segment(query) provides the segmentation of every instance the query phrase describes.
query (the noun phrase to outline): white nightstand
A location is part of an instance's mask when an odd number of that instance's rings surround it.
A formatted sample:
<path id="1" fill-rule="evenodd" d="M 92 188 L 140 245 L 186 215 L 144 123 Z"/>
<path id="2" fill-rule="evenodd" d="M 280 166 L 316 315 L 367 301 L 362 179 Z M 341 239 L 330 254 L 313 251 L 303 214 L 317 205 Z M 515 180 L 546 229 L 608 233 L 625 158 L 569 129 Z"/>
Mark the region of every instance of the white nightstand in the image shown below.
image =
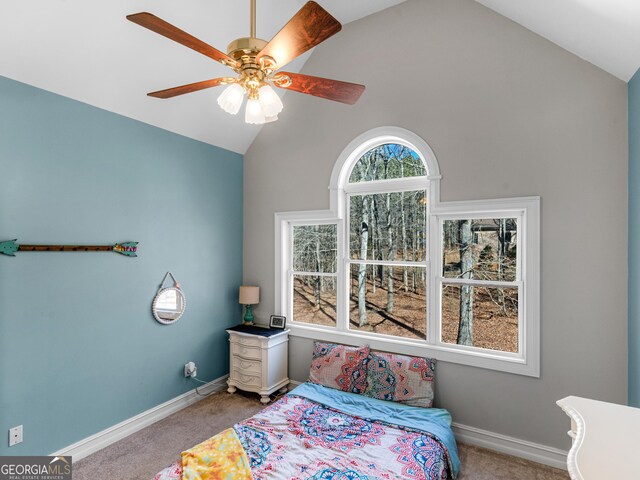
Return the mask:
<path id="1" fill-rule="evenodd" d="M 230 373 L 228 381 L 228 393 L 234 393 L 239 388 L 246 391 L 255 392 L 261 394 L 261 402 L 265 404 L 270 402 L 269 395 L 275 391 L 284 388 L 289 384 L 288 371 L 288 336 L 289 330 L 277 330 L 255 327 L 238 326 L 228 330 L 230 345 Z"/>

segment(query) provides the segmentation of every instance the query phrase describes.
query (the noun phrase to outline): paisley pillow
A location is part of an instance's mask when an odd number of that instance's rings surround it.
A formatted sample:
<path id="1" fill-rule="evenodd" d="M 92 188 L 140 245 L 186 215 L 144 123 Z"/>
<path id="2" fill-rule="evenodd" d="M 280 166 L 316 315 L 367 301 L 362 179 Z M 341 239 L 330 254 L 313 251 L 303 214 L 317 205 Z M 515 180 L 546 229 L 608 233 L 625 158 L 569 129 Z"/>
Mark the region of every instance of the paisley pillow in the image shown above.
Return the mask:
<path id="1" fill-rule="evenodd" d="M 318 384 L 331 388 L 353 393 L 362 394 L 366 389 L 367 372 L 365 362 L 369 355 L 370 350 L 368 345 L 357 347 L 315 341 L 314 345 L 313 358 L 309 375 L 309 381 Z"/>
<path id="2" fill-rule="evenodd" d="M 363 395 L 378 399 L 399 402 L 409 405 L 423 407 L 432 407 L 434 395 L 435 371 L 436 360 L 434 359 L 371 351 L 366 361 L 367 367 L 367 387 Z"/>

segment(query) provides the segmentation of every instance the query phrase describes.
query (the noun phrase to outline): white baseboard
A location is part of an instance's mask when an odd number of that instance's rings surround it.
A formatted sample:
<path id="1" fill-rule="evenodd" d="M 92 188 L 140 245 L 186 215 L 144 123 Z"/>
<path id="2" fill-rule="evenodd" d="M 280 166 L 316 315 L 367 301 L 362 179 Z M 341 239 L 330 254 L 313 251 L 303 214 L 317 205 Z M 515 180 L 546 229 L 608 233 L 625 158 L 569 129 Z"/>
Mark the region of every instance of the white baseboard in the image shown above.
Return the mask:
<path id="1" fill-rule="evenodd" d="M 523 440 L 477 428 L 460 424 L 453 422 L 452 429 L 457 441 L 467 444 L 477 446 L 509 455 L 521 458 L 564 470 L 567 469 L 567 452 L 559 449 Z"/>
<path id="2" fill-rule="evenodd" d="M 150 425 L 203 399 L 194 389 L 126 420 L 77 442 L 53 453 L 49 456 L 73 456 L 73 461 L 77 461 L 110 445 Z M 223 382 L 229 375 L 225 375 L 199 387 L 199 391 L 207 394 L 222 390 L 227 387 Z"/>
<path id="3" fill-rule="evenodd" d="M 557 468 L 567 470 L 567 465 L 566 461 L 568 452 L 558 449 L 504 435 L 481 429 L 460 424 L 453 422 L 452 429 L 457 441 L 467 444 L 477 446 L 516 457 L 521 458 Z M 296 387 L 302 383 L 297 381 L 291 380 L 290 385 L 290 389 Z"/>

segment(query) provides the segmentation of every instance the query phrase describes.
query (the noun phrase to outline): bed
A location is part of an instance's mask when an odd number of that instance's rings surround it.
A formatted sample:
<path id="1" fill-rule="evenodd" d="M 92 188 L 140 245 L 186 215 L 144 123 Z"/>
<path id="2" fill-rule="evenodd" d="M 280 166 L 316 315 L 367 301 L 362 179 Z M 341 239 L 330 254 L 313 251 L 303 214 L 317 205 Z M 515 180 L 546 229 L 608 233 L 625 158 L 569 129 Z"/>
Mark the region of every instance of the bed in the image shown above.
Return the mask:
<path id="1" fill-rule="evenodd" d="M 306 381 L 283 397 L 252 417 L 237 424 L 226 432 L 236 446 L 217 436 L 209 440 L 204 451 L 201 445 L 194 447 L 196 453 L 183 452 L 182 459 L 156 474 L 153 480 L 232 479 L 279 480 L 356 480 L 411 479 L 440 480 L 456 478 L 460 465 L 455 441 L 450 427 L 452 418 L 445 409 L 419 407 L 396 401 L 383 400 Z M 213 450 L 232 460 L 234 470 L 194 469 L 187 461 L 194 456 L 211 463 Z M 236 469 L 242 463 L 244 458 L 246 473 Z"/>

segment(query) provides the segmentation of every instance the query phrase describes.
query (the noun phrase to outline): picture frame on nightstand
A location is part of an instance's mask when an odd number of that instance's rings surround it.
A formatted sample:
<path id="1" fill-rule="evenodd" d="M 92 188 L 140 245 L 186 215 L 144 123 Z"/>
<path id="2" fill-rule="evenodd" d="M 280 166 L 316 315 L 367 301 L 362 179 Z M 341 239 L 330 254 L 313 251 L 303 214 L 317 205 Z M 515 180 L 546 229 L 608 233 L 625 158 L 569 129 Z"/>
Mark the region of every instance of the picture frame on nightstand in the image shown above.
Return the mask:
<path id="1" fill-rule="evenodd" d="M 272 315 L 270 317 L 269 327 L 273 329 L 279 329 L 284 330 L 286 325 L 286 317 L 282 316 Z"/>

